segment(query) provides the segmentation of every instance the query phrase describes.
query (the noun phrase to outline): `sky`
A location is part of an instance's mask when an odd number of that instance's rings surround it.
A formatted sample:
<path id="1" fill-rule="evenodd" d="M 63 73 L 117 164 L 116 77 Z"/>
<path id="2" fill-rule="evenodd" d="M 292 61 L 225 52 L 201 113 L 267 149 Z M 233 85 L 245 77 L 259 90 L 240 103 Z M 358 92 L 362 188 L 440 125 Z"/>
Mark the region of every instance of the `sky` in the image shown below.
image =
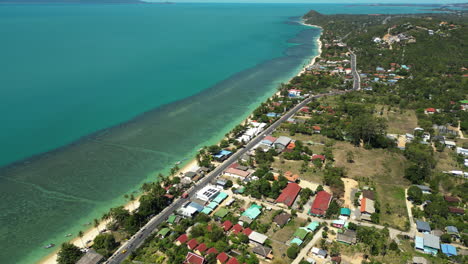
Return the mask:
<path id="1" fill-rule="evenodd" d="M 200 3 L 207 2 L 213 2 L 220 3 L 224 2 L 229 3 L 351 3 L 356 4 L 361 3 L 365 4 L 368 3 L 378 3 L 413 4 L 427 4 L 425 3 L 434 4 L 439 4 L 462 3 L 467 3 L 468 0 L 174 0 L 171 2 L 196 2 Z M 144 0 L 150 2 L 166 2 L 163 0 Z"/>

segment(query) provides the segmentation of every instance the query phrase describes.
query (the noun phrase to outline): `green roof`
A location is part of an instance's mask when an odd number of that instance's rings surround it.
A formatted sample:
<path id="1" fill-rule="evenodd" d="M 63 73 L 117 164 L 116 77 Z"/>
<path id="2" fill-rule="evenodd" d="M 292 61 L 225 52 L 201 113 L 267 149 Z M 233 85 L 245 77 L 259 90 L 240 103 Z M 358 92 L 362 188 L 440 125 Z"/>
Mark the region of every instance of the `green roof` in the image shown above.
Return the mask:
<path id="1" fill-rule="evenodd" d="M 213 211 L 212 209 L 208 207 L 204 207 L 204 209 L 200 212 L 208 215 Z"/>
<path id="2" fill-rule="evenodd" d="M 225 192 L 220 192 L 213 201 L 214 202 L 218 203 L 219 204 L 228 197 L 228 194 L 224 193 Z"/>
<path id="3" fill-rule="evenodd" d="M 257 218 L 261 213 L 261 210 L 260 210 L 258 205 L 252 205 L 251 207 L 247 209 L 244 213 L 241 214 L 244 216 L 246 216 L 253 220 Z M 261 206 L 260 207 L 261 209 Z"/>
<path id="4" fill-rule="evenodd" d="M 459 101 L 460 103 L 464 104 L 468 104 L 468 100 L 463 100 Z"/>
<path id="5" fill-rule="evenodd" d="M 224 218 L 229 212 L 229 210 L 225 208 L 221 208 L 213 215 L 217 217 Z"/>
<path id="6" fill-rule="evenodd" d="M 215 209 L 219 204 L 215 202 L 211 202 L 211 203 L 207 205 L 208 208 Z"/>
<path id="7" fill-rule="evenodd" d="M 237 189 L 236 192 L 240 194 L 244 193 L 245 189 L 245 187 L 241 187 Z"/>
<path id="8" fill-rule="evenodd" d="M 341 208 L 340 211 L 340 215 L 345 215 L 349 216 L 351 214 L 351 210 L 348 208 Z"/>
<path id="9" fill-rule="evenodd" d="M 170 231 L 170 229 L 168 228 L 164 228 L 160 230 L 157 235 L 163 236 L 163 237 L 167 235 Z"/>
<path id="10" fill-rule="evenodd" d="M 311 222 L 308 226 L 307 224 L 306 229 L 310 230 L 311 231 L 315 231 L 320 224 L 319 222 L 315 221 L 313 222 Z"/>
<path id="11" fill-rule="evenodd" d="M 298 238 L 295 238 L 291 240 L 290 244 L 297 244 L 299 246 L 304 242 L 302 240 Z"/>
<path id="12" fill-rule="evenodd" d="M 307 230 L 303 228 L 301 228 L 297 229 L 294 233 L 293 236 L 299 238 L 299 239 L 304 240 L 308 233 L 308 231 Z"/>
<path id="13" fill-rule="evenodd" d="M 173 224 L 175 221 L 177 217 L 176 215 L 170 215 L 168 218 L 167 222 L 171 224 Z"/>

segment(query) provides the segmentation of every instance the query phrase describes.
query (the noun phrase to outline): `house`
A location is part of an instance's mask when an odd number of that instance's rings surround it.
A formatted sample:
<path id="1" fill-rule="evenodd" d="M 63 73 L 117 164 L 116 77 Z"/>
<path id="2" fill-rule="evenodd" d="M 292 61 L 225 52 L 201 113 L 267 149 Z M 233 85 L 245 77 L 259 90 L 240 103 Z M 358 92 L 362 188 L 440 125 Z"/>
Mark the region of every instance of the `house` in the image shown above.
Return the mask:
<path id="1" fill-rule="evenodd" d="M 332 199 L 332 195 L 325 191 L 319 191 L 316 196 L 309 212 L 312 215 L 321 217 L 325 215 L 328 208 Z"/>
<path id="2" fill-rule="evenodd" d="M 464 213 L 464 209 L 455 207 L 450 207 L 452 206 L 448 207 L 449 212 L 454 214 L 463 215 Z"/>
<path id="3" fill-rule="evenodd" d="M 307 228 L 299 228 L 294 232 L 293 237 L 294 237 L 298 238 L 302 240 L 306 240 L 305 239 L 309 232 Z"/>
<path id="4" fill-rule="evenodd" d="M 432 231 L 431 230 L 429 223 L 422 221 L 418 220 L 416 221 L 416 225 L 418 232 L 419 232 L 423 233 L 428 234 Z"/>
<path id="5" fill-rule="evenodd" d="M 412 264 L 428 264 L 427 260 L 425 258 L 421 257 L 413 257 Z"/>
<path id="6" fill-rule="evenodd" d="M 445 195 L 444 197 L 445 201 L 449 202 L 450 203 L 459 203 L 461 200 L 457 197 Z"/>
<path id="7" fill-rule="evenodd" d="M 367 198 L 371 200 L 375 201 L 375 195 L 374 191 L 370 190 L 363 190 L 361 196 L 360 201 L 363 198 Z"/>
<path id="8" fill-rule="evenodd" d="M 343 259 L 339 256 L 333 256 L 335 257 L 331 257 L 332 264 L 340 264 L 342 260 Z"/>
<path id="9" fill-rule="evenodd" d="M 337 234 L 337 241 L 342 243 L 349 244 L 355 244 L 357 240 L 357 235 L 355 231 L 347 229 L 345 232 Z"/>
<path id="10" fill-rule="evenodd" d="M 241 215 L 239 218 L 239 222 L 243 223 L 247 223 L 249 226 L 253 221 L 254 220 L 244 215 Z"/>
<path id="11" fill-rule="evenodd" d="M 241 232 L 242 232 L 243 228 L 240 224 L 236 224 L 232 227 L 231 231 L 236 235 Z"/>
<path id="12" fill-rule="evenodd" d="M 168 228 L 164 228 L 160 230 L 157 234 L 157 236 L 163 238 L 167 236 L 167 234 L 171 233 L 170 232 L 170 229 Z"/>
<path id="13" fill-rule="evenodd" d="M 176 224 L 180 221 L 181 217 L 173 214 L 169 216 L 167 220 L 167 223 L 172 224 L 170 225 L 175 224 Z"/>
<path id="14" fill-rule="evenodd" d="M 248 228 L 245 229 L 241 232 L 247 236 L 248 236 L 254 231 L 252 229 Z"/>
<path id="15" fill-rule="evenodd" d="M 451 149 L 455 149 L 457 147 L 455 142 L 453 141 L 445 140 L 445 146 Z"/>
<path id="16" fill-rule="evenodd" d="M 279 138 L 278 137 L 274 143 L 275 150 L 276 149 L 280 151 L 283 151 L 289 144 L 292 140 L 289 137 L 281 136 Z"/>
<path id="17" fill-rule="evenodd" d="M 290 245 L 295 244 L 299 246 L 301 246 L 303 242 L 304 241 L 296 237 L 294 237 L 289 243 Z"/>
<path id="18" fill-rule="evenodd" d="M 252 250 L 252 252 L 266 259 L 272 259 L 273 257 L 272 250 L 271 248 L 259 245 L 256 245 Z"/>
<path id="19" fill-rule="evenodd" d="M 191 264 L 203 264 L 205 263 L 205 259 L 199 255 L 192 253 L 193 252 L 188 252 L 184 263 Z"/>
<path id="20" fill-rule="evenodd" d="M 192 218 L 198 211 L 198 209 L 189 205 L 191 203 L 189 203 L 184 206 L 178 209 L 177 212 L 179 214 L 185 217 L 187 217 Z"/>
<path id="21" fill-rule="evenodd" d="M 219 205 L 220 204 L 228 197 L 228 194 L 223 192 L 221 192 L 213 199 L 212 203 L 215 203 Z"/>
<path id="22" fill-rule="evenodd" d="M 277 138 L 271 136 L 267 136 L 260 142 L 265 145 L 272 146 L 277 139 Z"/>
<path id="23" fill-rule="evenodd" d="M 299 176 L 298 174 L 294 174 L 290 171 L 286 171 L 284 174 L 284 177 L 290 182 L 297 182 L 295 181 L 299 180 Z M 279 176 L 280 175 L 275 174 L 274 177 L 275 180 L 278 180 Z"/>
<path id="24" fill-rule="evenodd" d="M 312 254 L 323 259 L 325 259 L 326 258 L 328 254 L 326 250 L 321 249 L 314 247 L 313 247 L 311 251 Z"/>
<path id="25" fill-rule="evenodd" d="M 338 228 L 343 228 L 346 222 L 344 221 L 346 220 L 342 220 L 341 219 L 337 220 L 333 220 L 332 222 L 332 226 Z"/>
<path id="26" fill-rule="evenodd" d="M 314 154 L 313 154 L 311 158 L 312 161 L 318 159 L 322 161 L 323 162 L 325 161 L 325 157 L 324 155 Z"/>
<path id="27" fill-rule="evenodd" d="M 225 264 L 227 261 L 229 257 L 228 256 L 226 253 L 223 252 L 217 255 L 219 256 L 216 257 L 217 261 L 217 264 Z"/>
<path id="28" fill-rule="evenodd" d="M 215 218 L 217 218 L 219 220 L 225 217 L 229 212 L 229 210 L 225 208 L 221 208 L 214 214 Z"/>
<path id="29" fill-rule="evenodd" d="M 207 247 L 205 243 L 203 243 L 199 245 L 195 248 L 194 252 L 198 254 L 199 255 L 203 255 L 204 253 L 207 249 Z"/>
<path id="30" fill-rule="evenodd" d="M 426 253 L 434 254 L 435 256 L 440 248 L 440 238 L 436 236 L 429 234 L 425 234 L 423 235 L 424 251 Z"/>
<path id="31" fill-rule="evenodd" d="M 251 174 L 247 171 L 245 171 L 235 168 L 228 168 L 228 169 L 224 171 L 224 174 L 227 176 L 242 179 L 244 179 L 250 175 Z"/>
<path id="32" fill-rule="evenodd" d="M 320 223 L 316 221 L 310 223 L 305 228 L 308 230 L 313 232 L 314 231 L 320 226 Z"/>
<path id="33" fill-rule="evenodd" d="M 242 213 L 242 216 L 245 216 L 252 220 L 255 220 L 261 213 L 262 206 L 256 204 L 252 204 L 249 208 Z"/>
<path id="34" fill-rule="evenodd" d="M 320 134 L 321 132 L 321 127 L 319 126 L 312 126 L 312 131 L 313 129 L 314 133 Z"/>
<path id="35" fill-rule="evenodd" d="M 301 95 L 302 90 L 295 89 L 292 89 L 288 90 L 288 96 L 291 97 L 300 97 Z"/>
<path id="36" fill-rule="evenodd" d="M 292 183 L 290 182 L 282 191 L 281 193 L 276 200 L 276 203 L 282 203 L 287 206 L 291 207 L 296 199 L 301 189 L 301 187 L 296 183 Z"/>
<path id="37" fill-rule="evenodd" d="M 218 254 L 218 251 L 213 247 L 211 248 L 206 251 L 207 256 L 208 255 L 213 254 Z"/>
<path id="38" fill-rule="evenodd" d="M 225 263 L 227 264 L 239 264 L 238 260 L 234 257 L 232 257 L 232 258 L 228 260 L 229 261 Z"/>
<path id="39" fill-rule="evenodd" d="M 455 237 L 459 237 L 459 232 L 457 228 L 458 227 L 452 226 L 447 226 L 445 229 L 447 233 L 448 234 L 449 234 Z"/>
<path id="40" fill-rule="evenodd" d="M 76 264 L 98 264 L 103 262 L 104 261 L 104 257 L 93 249 L 89 249 L 84 256 L 81 257 Z"/>
<path id="41" fill-rule="evenodd" d="M 460 148 L 462 147 L 457 147 L 456 149 L 456 153 L 459 154 L 466 156 L 468 156 L 468 149 Z"/>
<path id="42" fill-rule="evenodd" d="M 423 194 L 431 194 L 431 189 L 429 187 L 422 185 L 414 185 L 417 187 L 421 190 Z"/>
<path id="43" fill-rule="evenodd" d="M 187 243 L 187 247 L 191 250 L 194 250 L 198 245 L 198 241 L 194 238 L 192 239 Z"/>
<path id="44" fill-rule="evenodd" d="M 206 186 L 196 193 L 196 198 L 202 201 L 207 202 L 213 200 L 220 192 L 220 188 L 212 185 L 208 185 Z"/>
<path id="45" fill-rule="evenodd" d="M 455 247 L 449 244 L 441 244 L 441 249 L 442 253 L 448 256 L 449 257 L 453 256 L 457 256 L 457 251 Z"/>
<path id="46" fill-rule="evenodd" d="M 227 220 L 224 222 L 223 222 L 222 226 L 225 232 L 229 231 L 232 227 L 233 225 L 231 221 Z"/>
<path id="47" fill-rule="evenodd" d="M 285 212 L 282 212 L 274 217 L 273 222 L 274 222 L 280 227 L 281 227 L 288 223 L 290 219 L 291 215 Z"/>
<path id="48" fill-rule="evenodd" d="M 340 216 L 349 217 L 351 214 L 351 210 L 348 208 L 341 208 L 340 211 Z"/>
<path id="49" fill-rule="evenodd" d="M 178 247 L 179 246 L 183 244 L 185 244 L 188 239 L 188 238 L 187 234 L 183 234 L 181 235 L 176 239 L 175 243 Z"/>
<path id="50" fill-rule="evenodd" d="M 258 244 L 263 245 L 268 238 L 266 235 L 259 233 L 253 230 L 249 236 L 248 235 L 250 242 Z"/>
<path id="51" fill-rule="evenodd" d="M 222 150 L 215 155 L 213 155 L 214 158 L 220 161 L 223 161 L 227 159 L 232 153 L 231 151 L 226 150 Z"/>
<path id="52" fill-rule="evenodd" d="M 425 114 L 432 114 L 436 113 L 436 109 L 434 108 L 428 108 L 424 110 Z"/>
<path id="53" fill-rule="evenodd" d="M 368 198 L 364 198 L 361 200 L 361 204 L 360 209 L 361 215 L 367 215 L 369 216 L 375 213 L 375 202 L 372 200 Z"/>

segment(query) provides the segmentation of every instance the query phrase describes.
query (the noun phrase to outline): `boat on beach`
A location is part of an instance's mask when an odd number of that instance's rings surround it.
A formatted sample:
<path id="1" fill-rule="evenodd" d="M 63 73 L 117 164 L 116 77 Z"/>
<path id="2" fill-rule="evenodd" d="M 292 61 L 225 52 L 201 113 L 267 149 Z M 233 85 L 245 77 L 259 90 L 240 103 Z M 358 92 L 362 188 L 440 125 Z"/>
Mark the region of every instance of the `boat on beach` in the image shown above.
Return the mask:
<path id="1" fill-rule="evenodd" d="M 55 246 L 56 245 L 52 243 L 50 244 L 49 244 L 43 247 L 46 249 L 47 249 L 51 248 Z"/>

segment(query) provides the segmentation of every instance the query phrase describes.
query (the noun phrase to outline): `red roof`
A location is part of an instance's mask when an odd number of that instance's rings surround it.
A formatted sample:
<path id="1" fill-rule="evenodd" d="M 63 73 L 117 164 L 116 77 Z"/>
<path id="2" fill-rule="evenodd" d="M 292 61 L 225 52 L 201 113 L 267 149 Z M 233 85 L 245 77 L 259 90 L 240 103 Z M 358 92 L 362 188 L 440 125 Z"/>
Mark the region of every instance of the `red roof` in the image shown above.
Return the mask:
<path id="1" fill-rule="evenodd" d="M 254 231 L 248 227 L 249 228 L 244 229 L 243 232 L 243 233 L 248 236 Z"/>
<path id="2" fill-rule="evenodd" d="M 209 249 L 206 251 L 206 254 L 216 254 L 219 252 L 213 247 Z"/>
<path id="3" fill-rule="evenodd" d="M 436 112 L 436 109 L 434 108 L 427 108 L 426 111 L 429 112 Z"/>
<path id="4" fill-rule="evenodd" d="M 323 160 L 321 161 L 325 161 L 325 156 L 323 155 L 314 154 L 311 159 L 313 160 L 318 159 Z"/>
<path id="5" fill-rule="evenodd" d="M 239 264 L 238 260 L 234 257 L 233 257 L 225 264 Z"/>
<path id="6" fill-rule="evenodd" d="M 233 226 L 232 229 L 234 234 L 237 234 L 243 230 L 243 227 L 239 224 L 237 224 Z"/>
<path id="7" fill-rule="evenodd" d="M 203 243 L 199 245 L 195 250 L 200 252 L 201 253 L 205 252 L 207 249 L 207 247 L 205 243 Z"/>
<path id="8" fill-rule="evenodd" d="M 302 112 L 308 113 L 310 110 L 310 108 L 306 106 L 304 107 L 303 107 L 299 110 Z"/>
<path id="9" fill-rule="evenodd" d="M 460 202 L 460 199 L 457 197 L 449 196 L 445 195 L 444 197 L 445 201 L 450 202 Z"/>
<path id="10" fill-rule="evenodd" d="M 186 257 L 185 263 L 196 264 L 203 264 L 205 260 L 204 258 L 198 255 L 191 252 L 189 252 Z"/>
<path id="11" fill-rule="evenodd" d="M 226 220 L 222 225 L 222 226 L 225 232 L 226 231 L 227 231 L 231 229 L 232 225 L 232 223 L 228 220 Z"/>
<path id="12" fill-rule="evenodd" d="M 314 201 L 311 208 L 310 213 L 316 215 L 325 215 L 326 211 L 328 208 L 332 198 L 332 195 L 325 191 L 322 191 L 318 192 Z"/>
<path id="13" fill-rule="evenodd" d="M 175 240 L 181 243 L 182 244 L 184 244 L 187 240 L 188 238 L 186 234 L 183 234 L 181 235 Z"/>
<path id="14" fill-rule="evenodd" d="M 212 231 L 212 227 L 210 223 L 208 226 L 207 224 L 207 229 L 208 231 Z"/>
<path id="15" fill-rule="evenodd" d="M 277 203 L 282 203 L 288 206 L 292 206 L 299 193 L 301 189 L 301 187 L 296 183 L 288 183 L 288 184 L 276 200 Z"/>
<path id="16" fill-rule="evenodd" d="M 451 213 L 460 214 L 464 214 L 464 209 L 455 207 L 448 207 L 449 212 Z"/>
<path id="17" fill-rule="evenodd" d="M 267 140 L 271 142 L 274 142 L 278 139 L 276 137 L 268 136 L 267 136 L 262 140 Z"/>
<path id="18" fill-rule="evenodd" d="M 188 248 L 192 250 L 196 247 L 197 247 L 198 243 L 198 241 L 194 238 L 195 239 L 191 239 L 187 244 Z"/>
<path id="19" fill-rule="evenodd" d="M 364 198 L 361 200 L 361 204 L 360 211 L 362 213 L 366 211 L 366 200 L 368 199 Z"/>
<path id="20" fill-rule="evenodd" d="M 229 258 L 227 254 L 223 252 L 219 254 L 218 255 L 216 259 L 220 261 L 222 263 L 226 263 L 226 262 L 228 259 Z"/>
<path id="21" fill-rule="evenodd" d="M 312 129 L 316 131 L 320 131 L 321 129 L 321 127 L 319 126 L 312 126 Z"/>

